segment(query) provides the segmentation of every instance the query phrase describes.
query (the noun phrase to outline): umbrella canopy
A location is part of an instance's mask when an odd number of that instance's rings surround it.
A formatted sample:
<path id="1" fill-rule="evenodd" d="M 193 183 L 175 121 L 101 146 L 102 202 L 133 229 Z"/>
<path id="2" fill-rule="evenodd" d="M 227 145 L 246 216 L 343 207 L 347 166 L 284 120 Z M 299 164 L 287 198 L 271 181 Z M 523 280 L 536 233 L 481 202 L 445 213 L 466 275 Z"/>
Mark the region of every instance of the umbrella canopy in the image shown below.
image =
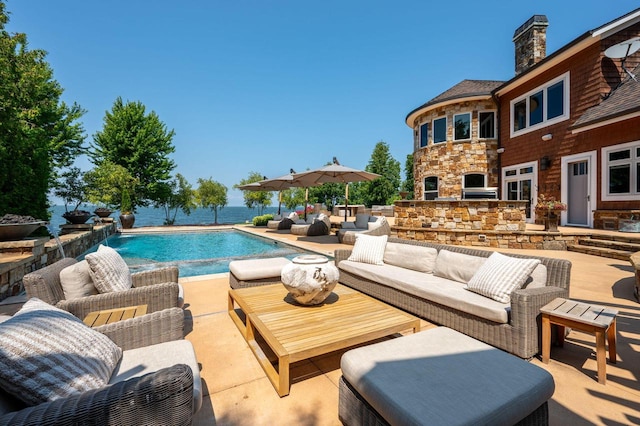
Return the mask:
<path id="1" fill-rule="evenodd" d="M 305 185 L 292 182 L 295 171 L 291 168 L 290 173 L 273 179 L 266 179 L 248 184 L 237 187 L 242 190 L 263 191 L 279 191 L 279 199 L 278 214 L 280 214 L 281 206 L 281 190 L 297 187 L 304 187 Z M 306 207 L 308 195 L 308 191 L 305 192 L 305 218 L 306 216 Z"/>
<path id="2" fill-rule="evenodd" d="M 375 180 L 381 175 L 340 165 L 334 156 L 333 163 L 318 169 L 304 172 L 293 175 L 292 183 L 302 186 L 313 186 L 325 183 L 346 183 L 345 194 L 345 222 L 347 218 L 348 196 L 348 183 L 352 182 L 369 181 Z"/>

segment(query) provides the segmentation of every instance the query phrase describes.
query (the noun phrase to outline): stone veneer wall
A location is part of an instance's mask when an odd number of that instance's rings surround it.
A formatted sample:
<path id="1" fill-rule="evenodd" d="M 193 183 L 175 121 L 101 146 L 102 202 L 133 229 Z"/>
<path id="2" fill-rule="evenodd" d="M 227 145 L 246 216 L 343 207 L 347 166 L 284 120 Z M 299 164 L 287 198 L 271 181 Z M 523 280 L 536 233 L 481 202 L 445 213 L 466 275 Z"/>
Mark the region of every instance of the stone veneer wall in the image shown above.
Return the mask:
<path id="1" fill-rule="evenodd" d="M 42 238 L 34 238 L 17 241 L 0 242 L 0 300 L 16 295 L 24 290 L 22 279 L 26 274 L 53 263 L 61 258 L 60 251 L 56 239 Z M 116 224 L 93 225 L 88 231 L 64 235 L 60 238 L 66 257 L 77 257 L 116 232 Z"/>
<path id="2" fill-rule="evenodd" d="M 620 219 L 629 219 L 640 220 L 640 210 L 597 210 L 593 211 L 594 219 L 593 227 L 596 229 L 619 230 L 619 223 Z"/>
<path id="3" fill-rule="evenodd" d="M 566 234 L 537 231 L 526 231 L 525 214 L 526 201 L 471 200 L 453 201 L 425 201 L 409 200 L 395 202 L 395 225 L 391 228 L 398 238 L 445 244 L 498 248 L 566 250 L 567 244 L 576 244 L 580 234 Z"/>
<path id="4" fill-rule="evenodd" d="M 486 187 L 498 187 L 498 168 L 497 139 L 478 139 L 478 111 L 496 111 L 497 107 L 493 101 L 466 101 L 433 109 L 417 118 L 414 130 L 414 167 L 415 193 L 418 198 L 422 198 L 424 187 L 424 178 L 430 176 L 437 176 L 439 180 L 439 197 L 452 197 L 461 198 L 463 176 L 470 173 L 486 174 Z M 454 114 L 471 112 L 471 140 L 454 141 L 453 126 L 453 120 Z M 433 144 L 433 137 L 432 120 L 447 116 L 447 142 Z M 429 122 L 429 141 L 426 147 L 419 147 L 419 128 L 424 122 Z"/>

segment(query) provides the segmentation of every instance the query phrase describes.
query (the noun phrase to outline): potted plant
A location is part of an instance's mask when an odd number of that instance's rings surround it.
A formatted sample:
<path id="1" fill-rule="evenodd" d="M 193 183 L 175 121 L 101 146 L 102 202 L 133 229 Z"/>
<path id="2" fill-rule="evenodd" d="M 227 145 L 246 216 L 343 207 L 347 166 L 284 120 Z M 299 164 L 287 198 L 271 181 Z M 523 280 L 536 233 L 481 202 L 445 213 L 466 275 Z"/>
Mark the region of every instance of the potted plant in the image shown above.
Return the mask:
<path id="1" fill-rule="evenodd" d="M 75 224 L 83 224 L 94 215 L 90 211 L 79 209 L 80 205 L 85 202 L 87 197 L 86 190 L 87 186 L 84 180 L 84 175 L 78 167 L 72 167 L 61 174 L 54 187 L 54 194 L 64 200 L 65 204 L 65 213 L 61 216 L 66 219 L 68 223 Z M 74 205 L 74 208 L 70 211 L 68 205 Z"/>
<path id="2" fill-rule="evenodd" d="M 119 218 L 123 229 L 128 229 L 132 228 L 135 222 L 135 214 L 134 216 L 129 190 L 123 187 L 121 195 L 121 201 L 120 214 Z"/>
<path id="3" fill-rule="evenodd" d="M 89 201 L 98 206 L 95 213 L 102 217 L 103 214 L 107 216 L 117 209 L 120 209 L 120 221 L 123 228 L 127 229 L 132 227 L 135 220 L 133 213 L 135 209 L 131 197 L 131 192 L 135 186 L 135 180 L 125 167 L 108 162 L 103 162 L 90 171 L 86 173 L 87 191 Z"/>
<path id="4" fill-rule="evenodd" d="M 535 209 L 538 214 L 544 215 L 545 222 L 545 226 L 544 230 L 552 232 L 558 232 L 558 222 L 559 218 L 558 214 L 562 211 L 567 210 L 567 205 L 561 202 L 556 201 L 554 197 L 543 194 L 540 194 Z"/>

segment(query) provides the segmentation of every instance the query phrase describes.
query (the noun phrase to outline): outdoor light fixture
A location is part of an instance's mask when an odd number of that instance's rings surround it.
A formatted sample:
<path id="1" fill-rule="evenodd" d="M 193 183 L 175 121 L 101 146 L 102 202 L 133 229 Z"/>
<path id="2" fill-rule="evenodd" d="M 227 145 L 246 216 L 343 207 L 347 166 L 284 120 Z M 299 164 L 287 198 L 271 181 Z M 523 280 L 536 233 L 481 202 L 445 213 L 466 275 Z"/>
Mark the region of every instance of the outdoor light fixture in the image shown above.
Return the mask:
<path id="1" fill-rule="evenodd" d="M 499 154 L 501 154 L 505 152 L 505 148 L 499 148 L 495 151 Z"/>
<path id="2" fill-rule="evenodd" d="M 540 170 L 547 170 L 551 165 L 551 159 L 547 156 L 545 156 L 540 159 Z"/>
<path id="3" fill-rule="evenodd" d="M 546 134 L 542 136 L 542 140 L 544 141 L 548 141 L 552 139 L 553 137 L 553 135 L 549 133 L 550 134 Z"/>

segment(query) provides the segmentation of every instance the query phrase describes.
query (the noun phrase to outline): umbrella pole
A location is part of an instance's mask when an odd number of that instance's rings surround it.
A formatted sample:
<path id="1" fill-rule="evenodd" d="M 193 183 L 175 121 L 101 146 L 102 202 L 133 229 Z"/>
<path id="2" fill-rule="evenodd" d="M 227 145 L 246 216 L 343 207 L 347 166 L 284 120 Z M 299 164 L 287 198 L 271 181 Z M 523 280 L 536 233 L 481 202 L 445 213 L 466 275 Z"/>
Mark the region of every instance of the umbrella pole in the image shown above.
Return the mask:
<path id="1" fill-rule="evenodd" d="M 279 191 L 279 201 L 278 210 L 277 214 L 280 215 L 281 213 L 282 194 L 282 191 Z"/>
<path id="2" fill-rule="evenodd" d="M 307 213 L 308 195 L 308 188 L 305 188 L 305 199 L 304 212 L 304 216 L 306 222 L 307 217 Z"/>
<path id="3" fill-rule="evenodd" d="M 350 184 L 346 183 L 345 190 L 345 222 L 347 221 L 348 205 L 348 193 L 349 185 Z"/>

